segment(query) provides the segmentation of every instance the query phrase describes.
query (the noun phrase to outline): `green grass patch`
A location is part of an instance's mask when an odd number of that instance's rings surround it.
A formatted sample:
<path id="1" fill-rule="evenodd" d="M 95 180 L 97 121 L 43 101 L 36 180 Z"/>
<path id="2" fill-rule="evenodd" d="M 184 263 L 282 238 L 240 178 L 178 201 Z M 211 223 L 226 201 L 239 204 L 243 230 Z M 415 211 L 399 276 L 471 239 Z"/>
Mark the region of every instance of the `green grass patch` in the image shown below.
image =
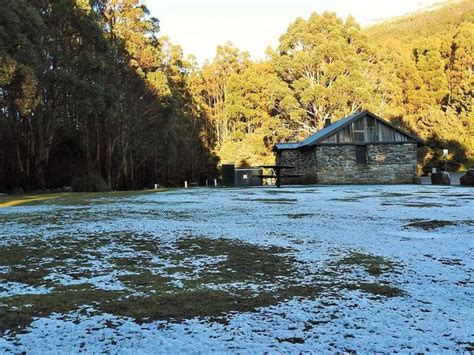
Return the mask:
<path id="1" fill-rule="evenodd" d="M 2 298 L 0 308 L 0 332 L 21 331 L 36 317 L 44 317 L 54 313 L 65 313 L 80 309 L 85 306 L 92 306 L 100 312 L 132 317 L 139 321 L 165 320 L 178 321 L 195 317 L 220 317 L 229 313 L 250 311 L 296 297 L 318 297 L 322 287 L 315 285 L 299 285 L 295 280 L 298 271 L 289 249 L 274 247 L 263 247 L 226 239 L 188 238 L 178 240 L 172 248 L 163 248 L 161 243 L 146 235 L 131 235 L 125 234 L 91 236 L 70 243 L 60 238 L 46 243 L 34 242 L 29 245 L 9 247 L 9 253 L 2 253 L 1 264 L 11 268 L 1 277 L 37 286 L 45 284 L 44 277 L 52 271 L 60 270 L 73 278 L 86 277 L 83 285 L 67 286 L 49 282 L 48 286 L 52 288 L 51 293 L 40 295 L 25 295 Z M 106 291 L 95 288 L 87 282 L 87 277 L 107 274 L 115 270 L 132 271 L 134 274 L 124 274 L 116 277 L 127 289 L 118 291 Z M 88 265 L 84 261 L 61 264 L 61 260 L 76 260 L 71 257 L 82 255 L 87 259 L 93 249 L 97 254 L 94 259 L 107 259 L 112 268 L 94 270 L 78 269 L 79 265 Z M 108 257 L 107 253 L 113 253 L 113 249 L 107 249 L 101 254 L 94 245 L 107 246 L 108 242 L 127 251 L 133 245 L 138 253 L 133 257 Z M 150 257 L 157 257 L 177 266 L 165 268 L 163 272 L 154 272 Z M 256 285 L 266 285 L 272 288 L 259 291 L 242 287 L 228 289 L 227 285 L 237 283 Z M 190 275 L 189 279 L 183 279 L 184 288 L 173 283 L 173 274 L 177 272 Z M 200 261 L 214 259 L 213 263 L 200 265 Z M 184 261 L 199 264 L 199 268 L 184 264 Z M 16 265 L 28 266 L 32 269 L 19 269 Z M 58 243 L 64 243 L 63 248 L 57 248 Z M 55 266 L 49 269 L 50 262 Z"/>
<path id="2" fill-rule="evenodd" d="M 88 205 L 112 202 L 115 200 L 130 198 L 146 194 L 149 194 L 167 191 L 167 189 L 158 189 L 156 190 L 124 191 L 104 192 L 82 193 L 45 193 L 39 194 L 15 195 L 0 196 L 0 207 L 10 207 L 24 205 L 28 206 L 41 205 Z"/>
<path id="3" fill-rule="evenodd" d="M 66 313 L 78 309 L 83 305 L 96 306 L 109 302 L 116 298 L 117 294 L 113 292 L 103 291 L 94 289 L 89 285 L 78 285 L 58 288 L 52 293 L 41 295 L 24 295 L 2 298 L 0 304 L 0 333 L 23 331 L 32 322 L 33 318 L 49 316 L 53 313 Z"/>
<path id="4" fill-rule="evenodd" d="M 349 284 L 345 287 L 350 290 L 356 290 L 371 294 L 376 296 L 393 297 L 401 297 L 405 295 L 404 291 L 396 287 L 391 286 L 386 284 L 376 283 L 357 283 L 353 284 Z"/>
<path id="5" fill-rule="evenodd" d="M 284 277 L 291 277 L 296 271 L 294 265 L 294 259 L 287 255 L 288 249 L 273 247 L 261 247 L 251 244 L 224 239 L 191 238 L 178 241 L 177 248 L 187 257 L 199 256 L 210 257 L 224 256 L 225 258 L 217 264 L 210 267 L 212 272 L 206 273 L 204 277 L 187 282 L 188 286 L 199 284 L 214 283 L 251 282 L 274 282 L 277 278 Z"/>
<path id="6" fill-rule="evenodd" d="M 392 192 L 384 192 L 379 195 L 382 197 L 404 197 L 413 196 L 413 194 L 412 193 L 408 193 Z"/>
<path id="7" fill-rule="evenodd" d="M 459 222 L 452 221 L 436 220 L 418 220 L 414 219 L 416 220 L 410 220 L 410 223 L 406 224 L 405 227 L 410 228 L 415 228 L 422 229 L 428 231 L 438 229 L 449 226 L 455 226 L 459 224 Z"/>
<path id="8" fill-rule="evenodd" d="M 101 312 L 130 317 L 139 322 L 158 320 L 179 321 L 195 317 L 207 317 L 221 321 L 236 312 L 246 312 L 295 298 L 313 299 L 327 293 L 336 294 L 345 288 L 355 288 L 371 294 L 389 296 L 397 294 L 392 286 L 371 284 L 359 279 L 347 286 L 347 269 L 354 266 L 364 267 L 370 275 L 378 275 L 395 269 L 394 263 L 380 257 L 358 253 L 353 253 L 320 271 L 311 271 L 295 259 L 291 249 L 272 246 L 261 246 L 224 238 L 216 239 L 192 236 L 165 242 L 153 235 L 124 232 L 120 233 L 52 238 L 47 240 L 29 239 L 21 244 L 3 247 L 0 254 L 1 280 L 17 282 L 34 287 L 47 286 L 50 293 L 38 295 L 19 295 L 0 299 L 0 333 L 23 331 L 36 317 L 45 317 L 55 313 L 63 314 L 89 306 Z M 117 282 L 124 287 L 115 291 L 100 288 L 100 278 L 104 276 L 107 281 L 106 286 Z M 60 283 L 61 277 L 78 282 L 82 284 L 71 286 Z M 51 274 L 60 275 L 58 279 L 47 276 Z"/>
<path id="9" fill-rule="evenodd" d="M 314 214 L 306 213 L 297 213 L 295 214 L 286 214 L 285 216 L 291 219 L 302 219 L 312 217 L 314 216 Z"/>
<path id="10" fill-rule="evenodd" d="M 250 201 L 263 203 L 268 204 L 293 204 L 297 203 L 298 199 L 286 198 L 265 198 L 245 199 L 237 198 L 233 200 L 236 201 L 243 201 L 248 202 Z"/>
<path id="11" fill-rule="evenodd" d="M 383 202 L 382 201 L 381 206 L 399 206 L 417 208 L 440 208 L 445 206 L 445 205 L 437 203 L 433 203 L 425 202 L 427 203 L 422 202 L 418 203 L 395 203 Z"/>
<path id="12" fill-rule="evenodd" d="M 340 266 L 358 267 L 362 267 L 369 275 L 376 276 L 382 275 L 383 273 L 390 272 L 395 272 L 397 264 L 394 263 L 382 257 L 362 253 L 354 252 L 342 259 L 337 263 Z"/>

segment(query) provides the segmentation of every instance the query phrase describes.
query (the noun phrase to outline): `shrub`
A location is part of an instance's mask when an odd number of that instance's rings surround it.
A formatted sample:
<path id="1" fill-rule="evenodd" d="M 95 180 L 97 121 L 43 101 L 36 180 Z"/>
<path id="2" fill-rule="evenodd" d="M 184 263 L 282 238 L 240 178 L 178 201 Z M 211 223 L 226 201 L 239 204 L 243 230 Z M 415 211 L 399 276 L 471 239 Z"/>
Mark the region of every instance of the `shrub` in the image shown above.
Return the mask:
<path id="1" fill-rule="evenodd" d="M 102 192 L 111 191 L 105 180 L 101 176 L 94 173 L 87 173 L 87 174 L 77 177 L 72 181 L 72 187 L 75 192 Z"/>

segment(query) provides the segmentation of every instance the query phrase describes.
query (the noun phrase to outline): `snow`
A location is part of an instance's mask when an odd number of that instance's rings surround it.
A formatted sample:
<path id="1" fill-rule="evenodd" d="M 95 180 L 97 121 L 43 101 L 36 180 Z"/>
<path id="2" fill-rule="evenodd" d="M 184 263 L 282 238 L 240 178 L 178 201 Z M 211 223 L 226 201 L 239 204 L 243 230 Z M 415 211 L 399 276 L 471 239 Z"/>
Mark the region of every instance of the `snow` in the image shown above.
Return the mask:
<path id="1" fill-rule="evenodd" d="M 0 304 L 2 298 L 18 295 L 38 295 L 45 294 L 49 293 L 51 289 L 43 286 L 35 287 L 26 284 L 15 282 L 2 282 L 0 285 Z"/>
<path id="2" fill-rule="evenodd" d="M 141 324 L 133 319 L 100 312 L 85 305 L 79 310 L 35 319 L 24 333 L 0 336 L 0 352 L 57 353 L 98 352 L 125 353 L 231 353 L 327 352 L 356 350 L 363 352 L 401 351 L 406 352 L 462 352 L 474 345 L 474 279 L 474 194 L 469 188 L 412 185 L 396 186 L 318 186 L 271 188 L 175 190 L 114 200 L 101 199 L 100 204 L 86 206 L 22 206 L 0 209 L 0 218 L 7 221 L 0 226 L 0 246 L 19 245 L 39 236 L 46 241 L 65 236 L 85 243 L 89 234 L 119 235 L 136 234 L 136 239 L 145 234 L 157 239 L 173 253 L 175 241 L 192 236 L 236 240 L 264 247 L 273 246 L 289 248 L 297 261 L 303 263 L 309 272 L 328 269 L 334 261 L 356 252 L 383 257 L 399 265 L 396 272 L 376 278 L 357 266 L 347 275 L 341 275 L 341 280 L 352 279 L 367 282 L 385 281 L 405 292 L 403 297 L 377 297 L 355 290 L 344 290 L 336 295 L 326 292 L 313 299 L 296 298 L 252 312 L 228 314 L 228 325 L 203 318 L 194 318 L 179 322 L 156 321 Z M 149 257 L 151 272 L 174 278 L 171 282 L 178 286 L 199 274 L 203 269 L 225 260 L 225 256 L 183 258 L 179 263 L 136 251 L 119 241 L 91 249 L 83 268 L 90 275 L 76 278 L 59 269 L 44 278 L 61 285 L 88 283 L 102 290 L 123 290 L 127 288 L 118 277 L 134 273 L 109 269 L 112 258 Z M 47 293 L 49 288 L 2 281 L 0 285 L 0 299 L 14 295 Z M 250 283 L 206 284 L 209 289 L 249 289 L 257 292 L 272 285 Z M 428 230 L 406 226 L 414 220 L 432 220 L 451 221 L 453 225 Z M 166 273 L 167 268 L 176 266 L 193 268 L 192 272 Z M 55 221 L 43 223 L 41 217 L 56 215 Z M 301 283 L 309 282 L 309 276 L 301 274 Z M 8 268 L 0 267 L 0 275 L 9 272 Z M 30 223 L 38 217 L 40 223 Z M 78 261 L 71 258 L 71 265 Z"/>

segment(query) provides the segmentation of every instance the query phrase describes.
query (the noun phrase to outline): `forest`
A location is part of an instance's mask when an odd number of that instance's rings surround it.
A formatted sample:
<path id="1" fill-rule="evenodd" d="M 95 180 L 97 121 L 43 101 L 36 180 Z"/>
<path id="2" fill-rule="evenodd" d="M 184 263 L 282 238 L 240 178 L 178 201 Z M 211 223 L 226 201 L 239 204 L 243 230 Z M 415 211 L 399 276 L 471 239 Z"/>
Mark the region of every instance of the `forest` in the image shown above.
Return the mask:
<path id="1" fill-rule="evenodd" d="M 426 143 L 423 167 L 438 164 L 442 148 L 449 148 L 450 169 L 466 168 L 474 157 L 473 77 L 474 57 L 474 2 L 468 0 L 448 3 L 443 7 L 395 19 L 364 29 L 351 17 L 343 20 L 334 13 L 313 14 L 294 20 L 280 38 L 277 48 L 268 48 L 266 60 L 252 60 L 249 54 L 228 43 L 218 46 L 214 60 L 199 65 L 193 56 L 184 57 L 182 48 L 161 35 L 159 19 L 152 17 L 141 0 L 0 0 L 0 172 L 0 192 L 11 192 L 16 188 L 32 191 L 71 186 L 77 191 L 121 190 L 140 189 L 159 183 L 164 186 L 181 185 L 184 180 L 195 181 L 217 174 L 220 164 L 261 165 L 275 162 L 272 150 L 274 143 L 301 139 L 321 128 L 326 118 L 336 119 L 366 109 L 417 135 Z"/>

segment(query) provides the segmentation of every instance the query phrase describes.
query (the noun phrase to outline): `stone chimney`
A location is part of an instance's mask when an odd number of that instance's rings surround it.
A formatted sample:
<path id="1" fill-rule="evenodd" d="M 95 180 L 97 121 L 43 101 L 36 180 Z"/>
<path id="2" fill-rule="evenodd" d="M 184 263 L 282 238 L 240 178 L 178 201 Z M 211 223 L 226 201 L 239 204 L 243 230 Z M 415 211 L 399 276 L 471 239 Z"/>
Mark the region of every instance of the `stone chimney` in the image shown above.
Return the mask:
<path id="1" fill-rule="evenodd" d="M 331 125 L 332 123 L 331 124 L 331 120 L 330 118 L 326 118 L 325 120 L 324 127 L 325 128 Z"/>

